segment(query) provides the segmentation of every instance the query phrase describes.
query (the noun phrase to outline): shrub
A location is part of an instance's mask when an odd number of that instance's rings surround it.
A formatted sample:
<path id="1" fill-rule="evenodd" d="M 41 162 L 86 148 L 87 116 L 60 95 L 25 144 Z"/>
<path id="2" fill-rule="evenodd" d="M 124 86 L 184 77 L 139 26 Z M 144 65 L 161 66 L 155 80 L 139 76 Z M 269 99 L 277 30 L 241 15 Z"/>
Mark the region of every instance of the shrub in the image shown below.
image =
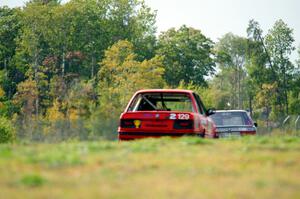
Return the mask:
<path id="1" fill-rule="evenodd" d="M 22 176 L 24 177 L 20 180 L 21 184 L 22 184 L 29 187 L 38 187 L 43 185 L 44 183 L 45 185 L 46 179 L 41 176 L 36 174 L 31 174 L 33 175 L 28 175 Z"/>
<path id="2" fill-rule="evenodd" d="M 0 117 L 0 143 L 4 143 L 11 142 L 13 141 L 15 137 L 14 130 L 12 123 L 8 119 L 4 117 Z"/>

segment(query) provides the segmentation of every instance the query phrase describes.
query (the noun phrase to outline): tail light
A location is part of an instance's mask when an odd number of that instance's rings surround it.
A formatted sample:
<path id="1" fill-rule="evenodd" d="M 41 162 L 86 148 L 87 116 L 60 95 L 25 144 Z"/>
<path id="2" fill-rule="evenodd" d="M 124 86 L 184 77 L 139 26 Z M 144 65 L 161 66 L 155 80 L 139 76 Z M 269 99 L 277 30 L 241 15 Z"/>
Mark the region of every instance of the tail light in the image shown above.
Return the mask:
<path id="1" fill-rule="evenodd" d="M 123 128 L 135 128 L 134 120 L 128 119 L 121 119 L 120 123 L 120 127 Z"/>
<path id="2" fill-rule="evenodd" d="M 194 125 L 194 124 L 193 120 L 174 120 L 174 123 L 173 128 L 176 129 L 193 129 Z"/>
<path id="3" fill-rule="evenodd" d="M 256 131 L 244 131 L 240 133 L 243 135 L 255 135 L 256 133 Z"/>

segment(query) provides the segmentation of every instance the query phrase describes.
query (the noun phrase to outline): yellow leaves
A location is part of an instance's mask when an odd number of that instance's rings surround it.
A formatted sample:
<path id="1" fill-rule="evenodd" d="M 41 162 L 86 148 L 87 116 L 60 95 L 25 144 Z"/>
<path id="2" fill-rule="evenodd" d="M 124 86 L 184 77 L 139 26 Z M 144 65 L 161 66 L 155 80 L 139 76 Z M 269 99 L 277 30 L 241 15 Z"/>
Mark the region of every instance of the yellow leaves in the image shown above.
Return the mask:
<path id="1" fill-rule="evenodd" d="M 275 90 L 278 86 L 277 82 L 272 83 L 274 84 L 264 84 L 262 85 L 262 89 L 266 91 L 275 91 Z"/>
<path id="2" fill-rule="evenodd" d="M 17 91 L 17 96 L 24 97 L 30 97 L 34 98 L 37 97 L 38 94 L 36 82 L 33 80 L 29 79 L 25 81 L 18 84 L 17 88 L 18 92 Z"/>
<path id="3" fill-rule="evenodd" d="M 123 40 L 118 42 L 112 46 L 109 50 L 105 51 L 105 57 L 100 64 L 105 67 L 100 70 L 100 78 L 102 74 L 106 76 L 108 71 L 113 75 L 113 74 L 117 74 L 123 72 L 124 69 L 125 68 L 121 66 L 125 63 L 123 62 L 128 62 L 133 61 L 136 57 L 136 56 L 133 52 L 133 45 L 129 42 L 127 40 Z"/>
<path id="4" fill-rule="evenodd" d="M 162 88 L 165 86 L 165 82 L 162 77 L 164 73 L 163 61 L 163 57 L 157 56 L 149 60 L 140 61 L 136 60 L 137 55 L 133 52 L 133 46 L 130 42 L 126 41 L 119 41 L 105 52 L 105 56 L 101 63 L 101 68 L 98 74 L 100 79 L 99 83 L 100 95 L 101 96 L 100 103 L 104 106 L 103 110 L 103 114 L 107 115 L 106 111 L 109 110 L 118 114 L 123 110 L 133 93 L 140 89 L 155 88 Z"/>
<path id="5" fill-rule="evenodd" d="M 76 121 L 78 118 L 79 120 L 80 114 L 78 109 L 76 109 L 72 108 L 68 110 L 69 120 L 72 121 Z"/>
<path id="6" fill-rule="evenodd" d="M 163 63 L 162 65 L 163 57 L 157 56 L 150 60 L 145 60 L 141 62 L 136 60 L 136 55 L 133 51 L 133 46 L 130 42 L 126 41 L 120 41 L 118 42 L 105 52 L 105 57 L 101 63 L 101 68 L 99 72 L 99 77 L 100 81 L 99 86 L 102 92 L 101 93 L 105 92 L 111 103 L 119 106 L 126 104 L 130 97 L 136 90 L 148 88 L 160 88 L 164 87 L 165 83 L 162 77 L 164 73 Z M 101 102 L 106 101 L 105 99 L 102 99 Z"/>
<path id="7" fill-rule="evenodd" d="M 31 115 L 35 110 L 35 104 L 37 99 L 38 101 L 38 92 L 37 85 L 35 81 L 30 79 L 27 79 L 27 80 L 18 84 L 17 88 L 17 92 L 14 97 L 14 103 L 22 105 L 22 110 L 25 114 L 26 115 Z"/>
<path id="8" fill-rule="evenodd" d="M 47 110 L 47 117 L 49 121 L 58 121 L 64 119 L 64 114 L 61 112 L 60 112 L 59 108 L 60 110 L 60 102 L 59 104 L 58 100 L 55 100 L 52 107 Z"/>
<path id="9" fill-rule="evenodd" d="M 0 98 L 1 98 L 5 96 L 5 92 L 0 86 Z"/>
<path id="10" fill-rule="evenodd" d="M 276 90 L 278 89 L 278 85 L 277 82 L 272 83 L 274 84 L 264 84 L 262 85 L 262 89 L 258 92 L 256 96 L 257 104 L 258 106 L 263 107 L 270 107 L 272 102 L 276 96 Z"/>
<path id="11" fill-rule="evenodd" d="M 0 86 L 0 98 L 6 97 L 5 96 L 5 92 Z M 0 103 L 0 109 L 3 109 L 4 107 L 4 105 L 1 101 Z"/>

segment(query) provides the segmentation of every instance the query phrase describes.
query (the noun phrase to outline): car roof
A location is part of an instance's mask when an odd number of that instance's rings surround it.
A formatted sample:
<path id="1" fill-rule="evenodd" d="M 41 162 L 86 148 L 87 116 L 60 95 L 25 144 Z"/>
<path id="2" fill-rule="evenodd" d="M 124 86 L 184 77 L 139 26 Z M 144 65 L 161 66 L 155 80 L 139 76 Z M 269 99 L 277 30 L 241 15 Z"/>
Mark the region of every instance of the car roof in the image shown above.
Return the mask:
<path id="1" fill-rule="evenodd" d="M 243 110 L 216 110 L 216 112 L 246 112 L 247 114 L 247 111 Z"/>
<path id="2" fill-rule="evenodd" d="M 158 92 L 169 93 L 193 93 L 193 91 L 192 90 L 178 89 L 142 89 L 144 90 L 140 90 L 136 92 L 136 94 L 143 93 L 154 93 Z"/>

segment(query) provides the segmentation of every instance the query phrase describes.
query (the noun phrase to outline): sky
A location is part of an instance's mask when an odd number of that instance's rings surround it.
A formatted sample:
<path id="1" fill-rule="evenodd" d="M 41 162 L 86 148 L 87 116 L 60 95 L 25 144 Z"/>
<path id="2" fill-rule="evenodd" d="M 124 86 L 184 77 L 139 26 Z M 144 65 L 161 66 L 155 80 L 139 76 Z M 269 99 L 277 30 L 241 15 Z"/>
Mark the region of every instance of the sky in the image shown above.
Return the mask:
<path id="1" fill-rule="evenodd" d="M 158 32 L 165 31 L 172 27 L 177 28 L 184 24 L 201 30 L 203 34 L 210 38 L 216 42 L 224 35 L 229 32 L 233 33 L 240 36 L 247 36 L 246 31 L 247 26 L 250 19 L 254 19 L 259 22 L 266 35 L 268 31 L 273 26 L 276 20 L 281 19 L 291 28 L 294 29 L 295 47 L 300 47 L 300 0 L 145 0 L 146 5 L 150 6 L 153 10 L 157 10 L 157 18 L 156 23 Z M 25 0 L 0 0 L 0 6 L 7 5 L 11 7 L 21 6 L 24 5 Z M 294 60 L 298 57 L 296 51 L 292 54 L 291 59 Z M 65 3 L 67 0 L 63 0 Z"/>

